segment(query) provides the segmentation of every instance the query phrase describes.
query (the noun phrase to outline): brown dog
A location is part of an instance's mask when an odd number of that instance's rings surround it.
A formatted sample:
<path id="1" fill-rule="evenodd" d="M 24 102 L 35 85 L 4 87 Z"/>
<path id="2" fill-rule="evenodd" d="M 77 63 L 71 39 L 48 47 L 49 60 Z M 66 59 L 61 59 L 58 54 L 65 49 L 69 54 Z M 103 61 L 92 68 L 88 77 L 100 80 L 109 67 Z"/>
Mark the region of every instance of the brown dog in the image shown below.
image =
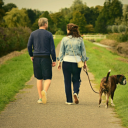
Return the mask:
<path id="1" fill-rule="evenodd" d="M 114 106 L 115 106 L 113 103 L 113 101 L 114 93 L 118 83 L 120 83 L 122 85 L 126 85 L 126 77 L 123 75 L 115 75 L 109 76 L 111 71 L 110 69 L 107 75 L 107 77 L 102 78 L 100 85 L 99 96 L 100 96 L 99 101 L 99 106 L 100 108 L 102 94 L 104 93 L 106 96 L 106 104 L 105 108 L 109 108 L 108 107 L 109 96 L 111 95 L 111 105 Z"/>

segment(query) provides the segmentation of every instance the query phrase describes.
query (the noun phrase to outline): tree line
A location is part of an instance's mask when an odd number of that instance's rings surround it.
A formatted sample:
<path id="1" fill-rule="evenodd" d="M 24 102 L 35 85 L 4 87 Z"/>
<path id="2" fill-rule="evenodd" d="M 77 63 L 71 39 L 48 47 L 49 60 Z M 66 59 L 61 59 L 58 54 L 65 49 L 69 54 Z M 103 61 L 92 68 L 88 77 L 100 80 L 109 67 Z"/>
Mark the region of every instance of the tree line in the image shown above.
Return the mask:
<path id="1" fill-rule="evenodd" d="M 92 33 L 102 33 L 126 31 L 128 26 L 128 5 L 123 6 L 122 2 L 119 0 L 105 0 L 104 5 L 102 6 L 98 5 L 94 7 L 88 7 L 86 3 L 85 3 L 81 0 L 74 0 L 70 8 L 63 8 L 59 10 L 59 12 L 54 13 L 46 11 L 42 11 L 34 9 L 25 9 L 27 8 L 18 9 L 16 5 L 12 3 L 11 3 L 4 5 L 3 0 L 0 0 L 0 26 L 5 27 L 20 27 L 18 26 L 28 27 L 33 31 L 37 29 L 38 29 L 38 22 L 37 22 L 40 17 L 44 17 L 48 18 L 49 22 L 49 26 L 48 30 L 52 32 L 54 34 L 66 34 L 66 25 L 71 22 L 76 24 L 80 27 L 79 28 L 81 34 Z"/>

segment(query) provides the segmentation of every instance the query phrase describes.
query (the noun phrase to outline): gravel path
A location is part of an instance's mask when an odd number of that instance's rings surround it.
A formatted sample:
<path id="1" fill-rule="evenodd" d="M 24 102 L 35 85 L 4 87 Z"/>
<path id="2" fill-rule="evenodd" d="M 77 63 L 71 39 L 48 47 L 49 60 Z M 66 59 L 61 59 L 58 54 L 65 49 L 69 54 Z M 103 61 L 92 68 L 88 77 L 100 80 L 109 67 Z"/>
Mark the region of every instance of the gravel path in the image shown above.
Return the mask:
<path id="1" fill-rule="evenodd" d="M 79 97 L 80 97 L 80 103 L 77 105 L 66 105 L 65 102 L 65 96 L 64 87 L 63 76 L 62 71 L 58 71 L 56 66 L 54 69 L 53 67 L 53 78 L 51 86 L 48 92 L 48 100 L 47 104 L 43 105 L 44 104 L 37 104 L 38 95 L 37 92 L 36 84 L 36 80 L 33 76 L 32 78 L 28 83 L 29 86 L 33 85 L 32 88 L 25 88 L 22 90 L 16 96 L 17 101 L 13 102 L 12 101 L 0 115 L 0 128 L 123 128 L 120 123 L 120 119 L 116 118 L 116 114 L 113 112 L 113 108 L 109 107 L 108 109 L 105 109 L 105 103 L 102 103 L 100 109 L 98 106 L 98 102 L 99 96 L 92 91 L 89 85 L 89 83 L 86 74 L 82 71 L 81 75 L 81 79 L 82 79 Z M 89 74 L 92 81 L 93 80 L 93 76 L 90 72 Z M 59 49 L 60 45 L 59 45 L 56 50 L 58 55 L 58 53 Z"/>

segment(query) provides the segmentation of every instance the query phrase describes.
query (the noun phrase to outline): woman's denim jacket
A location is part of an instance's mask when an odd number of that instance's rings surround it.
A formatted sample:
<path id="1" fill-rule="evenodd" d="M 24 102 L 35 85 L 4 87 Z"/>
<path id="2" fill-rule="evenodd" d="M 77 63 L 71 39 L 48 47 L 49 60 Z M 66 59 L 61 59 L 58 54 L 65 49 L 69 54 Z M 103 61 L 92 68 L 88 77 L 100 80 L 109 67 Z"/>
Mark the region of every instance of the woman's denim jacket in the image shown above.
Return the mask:
<path id="1" fill-rule="evenodd" d="M 84 42 L 82 38 L 80 37 L 78 38 L 70 36 L 66 36 L 68 37 L 65 37 L 62 39 L 60 48 L 59 57 L 57 58 L 61 63 L 63 61 L 63 57 L 66 55 L 74 56 L 75 53 L 75 56 L 80 56 L 82 61 L 83 61 L 83 62 L 88 60 L 88 57 L 86 57 L 86 52 Z M 73 52 L 74 50 L 74 54 Z"/>

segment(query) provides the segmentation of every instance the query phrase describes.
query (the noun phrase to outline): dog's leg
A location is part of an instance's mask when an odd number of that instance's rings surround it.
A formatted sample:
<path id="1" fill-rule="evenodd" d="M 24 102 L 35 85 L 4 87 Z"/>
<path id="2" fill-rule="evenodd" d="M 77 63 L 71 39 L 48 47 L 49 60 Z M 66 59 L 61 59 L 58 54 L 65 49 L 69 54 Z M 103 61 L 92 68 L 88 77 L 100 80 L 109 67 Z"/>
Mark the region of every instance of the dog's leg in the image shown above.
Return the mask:
<path id="1" fill-rule="evenodd" d="M 100 96 L 99 101 L 99 108 L 102 100 L 102 91 L 99 91 L 99 98 Z"/>
<path id="2" fill-rule="evenodd" d="M 105 108 L 108 108 L 109 97 L 109 93 L 106 94 L 107 99 L 106 100 L 106 104 Z"/>
<path id="3" fill-rule="evenodd" d="M 114 106 L 115 106 L 113 102 L 114 92 L 111 92 L 111 105 Z"/>

